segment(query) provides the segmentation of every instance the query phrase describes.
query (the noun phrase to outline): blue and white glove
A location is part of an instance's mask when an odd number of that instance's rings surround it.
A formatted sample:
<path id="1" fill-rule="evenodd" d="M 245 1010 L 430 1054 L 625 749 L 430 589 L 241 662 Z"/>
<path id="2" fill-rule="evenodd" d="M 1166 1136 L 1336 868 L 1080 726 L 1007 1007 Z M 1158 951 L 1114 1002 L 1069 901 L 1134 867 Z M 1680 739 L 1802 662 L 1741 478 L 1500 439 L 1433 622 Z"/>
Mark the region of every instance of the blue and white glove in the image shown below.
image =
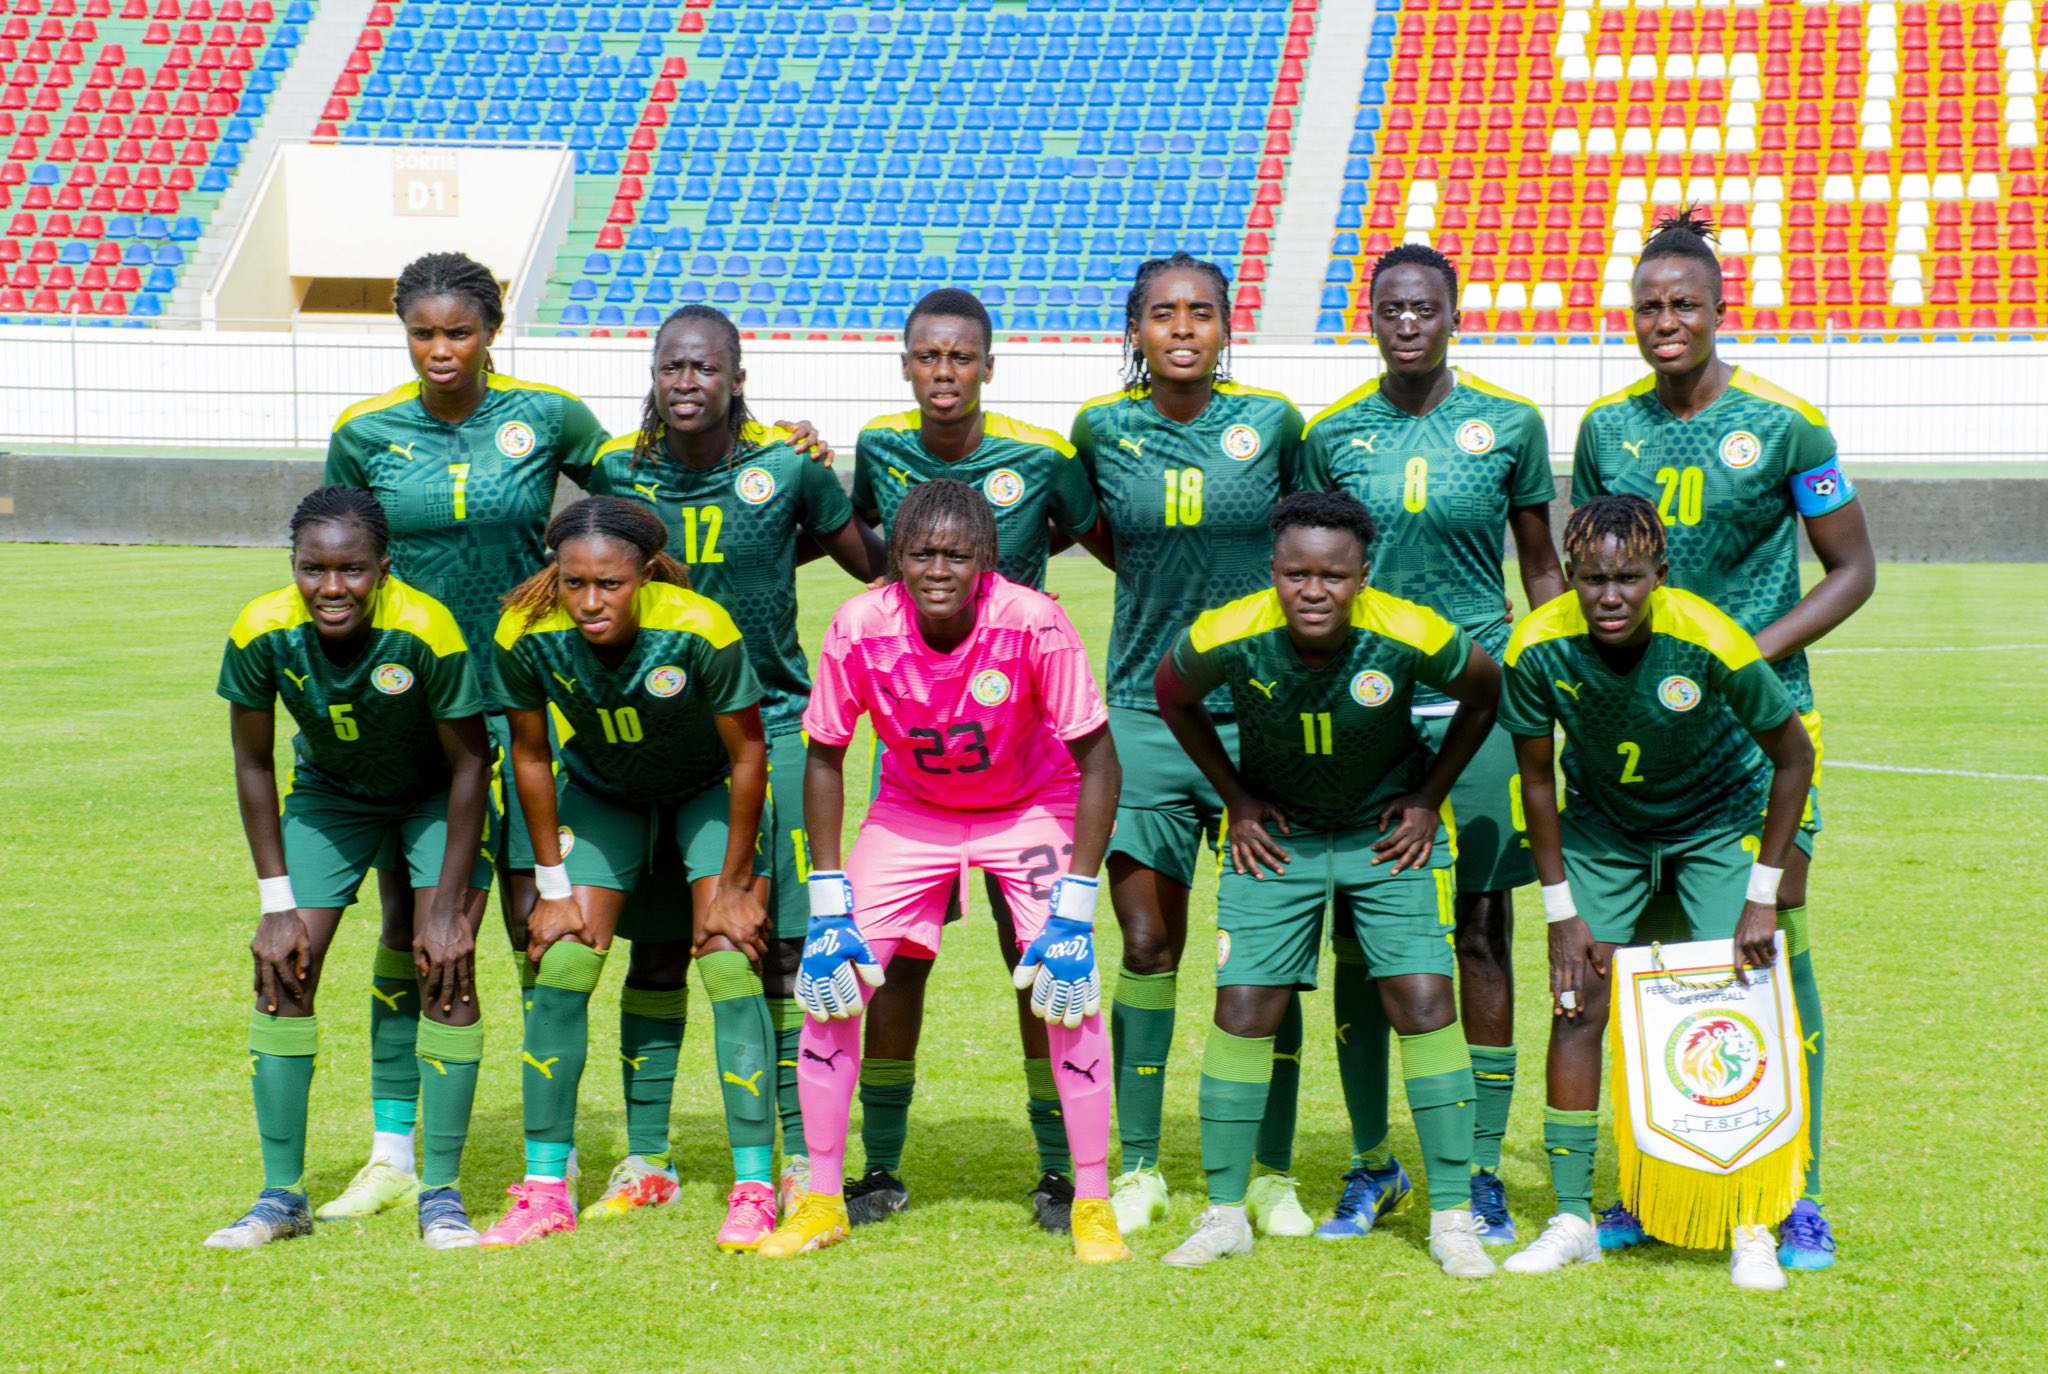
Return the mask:
<path id="1" fill-rule="evenodd" d="M 1031 1010 L 1043 1020 L 1077 1028 L 1086 1017 L 1101 1010 L 1100 982 L 1093 944 L 1093 927 L 1099 882 L 1064 874 L 1053 887 L 1049 920 L 1022 955 L 1012 977 L 1016 987 L 1032 989 Z"/>
<path id="2" fill-rule="evenodd" d="M 884 983 L 884 971 L 852 919 L 853 888 L 843 871 L 813 871 L 808 886 L 812 912 L 795 987 L 795 998 L 810 1017 L 822 1021 L 859 1016 L 863 1007 L 856 976 L 873 988 Z"/>

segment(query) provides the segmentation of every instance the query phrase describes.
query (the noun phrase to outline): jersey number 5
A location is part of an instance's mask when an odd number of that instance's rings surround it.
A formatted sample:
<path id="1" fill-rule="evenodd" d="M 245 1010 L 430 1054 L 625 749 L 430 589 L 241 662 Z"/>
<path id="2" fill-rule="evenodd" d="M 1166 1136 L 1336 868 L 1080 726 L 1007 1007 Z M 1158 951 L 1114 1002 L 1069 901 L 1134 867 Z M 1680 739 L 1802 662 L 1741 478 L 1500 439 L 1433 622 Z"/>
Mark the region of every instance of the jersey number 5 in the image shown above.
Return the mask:
<path id="1" fill-rule="evenodd" d="M 937 728 L 912 728 L 906 732 L 911 740 L 929 740 L 929 744 L 919 744 L 910 751 L 919 770 L 932 774 L 973 773 L 988 769 L 992 765 L 982 725 L 976 721 L 947 727 L 943 735 Z M 965 739 L 964 749 L 971 756 L 970 760 L 955 767 L 942 766 L 938 761 L 946 755 L 953 740 Z"/>

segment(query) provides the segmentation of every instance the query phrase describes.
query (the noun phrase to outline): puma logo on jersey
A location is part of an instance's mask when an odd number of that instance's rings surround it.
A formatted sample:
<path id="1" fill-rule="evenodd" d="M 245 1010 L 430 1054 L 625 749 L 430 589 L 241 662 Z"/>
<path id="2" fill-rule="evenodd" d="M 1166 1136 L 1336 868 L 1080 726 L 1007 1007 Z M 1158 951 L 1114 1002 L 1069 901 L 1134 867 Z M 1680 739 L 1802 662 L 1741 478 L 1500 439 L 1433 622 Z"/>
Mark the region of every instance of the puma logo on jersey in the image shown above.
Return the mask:
<path id="1" fill-rule="evenodd" d="M 631 1056 L 621 1052 L 620 1057 L 622 1061 L 628 1065 L 631 1070 L 638 1072 L 643 1064 L 652 1056 L 648 1055 Z"/>
<path id="2" fill-rule="evenodd" d="M 1070 1060 L 1062 1060 L 1062 1067 L 1078 1075 L 1086 1078 L 1092 1084 L 1096 1082 L 1095 1071 L 1100 1063 L 1099 1057 L 1085 1068 L 1078 1066 Z"/>
<path id="3" fill-rule="evenodd" d="M 729 1070 L 722 1074 L 722 1081 L 743 1087 L 758 1099 L 761 1095 L 758 1084 L 765 1070 L 756 1070 L 749 1078 L 742 1078 Z"/>
<path id="4" fill-rule="evenodd" d="M 522 1051 L 522 1062 L 533 1067 L 542 1074 L 545 1078 L 552 1079 L 551 1066 L 559 1061 L 559 1056 L 551 1057 L 544 1061 L 538 1060 L 529 1052 Z"/>
<path id="5" fill-rule="evenodd" d="M 1277 685 L 1278 679 L 1263 683 L 1254 678 L 1247 678 L 1248 684 L 1257 689 L 1270 701 L 1273 697 L 1273 690 Z"/>
<path id="6" fill-rule="evenodd" d="M 1364 449 L 1368 454 L 1376 453 L 1375 446 L 1377 434 L 1375 433 L 1362 439 L 1354 437 L 1350 441 L 1351 446 Z"/>
<path id="7" fill-rule="evenodd" d="M 407 991 L 402 988 L 390 993 L 385 992 L 372 985 L 370 991 L 373 998 L 385 1005 L 395 1015 L 399 1010 L 398 1001 Z"/>
<path id="8" fill-rule="evenodd" d="M 909 473 L 892 465 L 886 465 L 886 471 L 906 487 L 912 484 L 912 479 Z"/>
<path id="9" fill-rule="evenodd" d="M 1621 446 L 1628 451 L 1635 460 L 1642 461 L 1642 449 L 1647 442 L 1647 439 L 1632 441 L 1622 441 Z"/>
<path id="10" fill-rule="evenodd" d="M 635 492 L 643 496 L 653 505 L 658 505 L 658 487 L 636 483 L 634 483 L 633 488 Z"/>
<path id="11" fill-rule="evenodd" d="M 834 1061 L 846 1051 L 842 1049 L 836 1049 L 829 1055 L 820 1055 L 808 1048 L 804 1048 L 801 1052 L 800 1058 L 818 1062 L 826 1066 L 828 1070 L 834 1068 Z"/>
<path id="12" fill-rule="evenodd" d="M 1583 685 L 1582 683 L 1568 685 L 1561 680 L 1554 680 L 1554 685 L 1571 696 L 1575 701 L 1579 701 L 1579 693 Z"/>
<path id="13" fill-rule="evenodd" d="M 280 667 L 280 671 L 293 682 L 293 685 L 303 692 L 310 675 L 301 675 L 294 673 L 289 669 Z"/>
<path id="14" fill-rule="evenodd" d="M 1133 454 L 1142 458 L 1142 448 L 1145 441 L 1122 438 L 1118 442 L 1118 447 L 1130 450 Z"/>
<path id="15" fill-rule="evenodd" d="M 414 456 L 412 451 L 418 441 L 414 441 L 403 447 L 393 443 L 387 445 L 387 451 L 400 456 L 408 461 L 412 461 Z"/>
<path id="16" fill-rule="evenodd" d="M 550 676 L 563 685 L 570 694 L 574 694 L 577 678 L 563 678 L 560 674 L 551 671 Z"/>

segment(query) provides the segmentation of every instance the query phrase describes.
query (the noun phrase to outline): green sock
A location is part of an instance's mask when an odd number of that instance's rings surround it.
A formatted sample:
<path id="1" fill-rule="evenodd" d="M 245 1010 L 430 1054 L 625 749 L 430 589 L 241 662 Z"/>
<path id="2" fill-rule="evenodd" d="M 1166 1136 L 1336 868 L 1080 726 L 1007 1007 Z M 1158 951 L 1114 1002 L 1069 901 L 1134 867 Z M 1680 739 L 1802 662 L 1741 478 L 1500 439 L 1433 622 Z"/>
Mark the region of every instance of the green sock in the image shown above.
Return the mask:
<path id="1" fill-rule="evenodd" d="M 409 1136 L 417 1123 L 421 1076 L 415 1049 L 420 1018 L 420 998 L 413 953 L 379 945 L 374 952 L 370 1007 L 371 1087 L 374 1131 Z"/>
<path id="2" fill-rule="evenodd" d="M 1050 1172 L 1071 1177 L 1073 1170 L 1052 1064 L 1050 1058 L 1028 1058 L 1023 1061 L 1027 1086 L 1027 1112 L 1036 1146 L 1040 1173 Z"/>
<path id="3" fill-rule="evenodd" d="M 678 1058 L 686 1034 L 687 988 L 640 988 L 629 983 L 621 991 L 619 1041 L 629 1152 L 663 1168 L 670 1164 L 669 1126 Z"/>
<path id="4" fill-rule="evenodd" d="M 726 1123 L 738 1181 L 771 1182 L 776 1123 L 772 1100 L 775 1089 L 776 1037 L 760 979 L 742 952 L 726 949 L 699 958 L 700 981 L 711 1002 L 716 1060 L 723 1094 Z"/>
<path id="5" fill-rule="evenodd" d="M 573 1147 L 577 1091 L 588 1053 L 588 1004 L 603 971 L 607 954 L 567 939 L 550 945 L 540 965 L 524 1033 L 522 1082 L 528 1173 L 538 1178 L 564 1178 L 567 1156 Z"/>
<path id="6" fill-rule="evenodd" d="M 1425 1034 L 1400 1037 L 1405 1088 L 1423 1159 L 1432 1211 L 1470 1208 L 1470 1164 L 1473 1142 L 1476 1093 L 1469 1051 L 1460 1024 L 1456 1022 Z"/>
<path id="7" fill-rule="evenodd" d="M 1198 1094 L 1203 1165 L 1207 1180 L 1210 1205 L 1236 1206 L 1244 1203 L 1259 1128 L 1272 1076 L 1274 1037 L 1237 1037 L 1212 1025 L 1206 1046 Z"/>
<path id="8" fill-rule="evenodd" d="M 782 1128 L 784 1158 L 808 1155 L 804 1130 L 797 1078 L 800 1033 L 804 1014 L 801 1005 L 792 998 L 770 998 L 767 1005 L 776 1036 L 776 1100 Z"/>
<path id="9" fill-rule="evenodd" d="M 522 1015 L 522 1030 L 525 1021 L 533 1011 L 533 994 L 537 984 L 539 970 L 538 965 L 528 958 L 523 950 L 514 953 L 517 977 L 521 990 L 520 1003 Z"/>
<path id="10" fill-rule="evenodd" d="M 1352 1132 L 1352 1166 L 1385 1169 L 1390 1162 L 1388 1097 L 1389 1093 L 1388 1060 L 1390 1029 L 1375 982 L 1370 976 L 1361 946 L 1354 939 L 1333 940 L 1334 963 L 1333 999 L 1338 1067 Z"/>
<path id="11" fill-rule="evenodd" d="M 1472 1154 L 1472 1170 L 1498 1173 L 1501 1163 L 1502 1144 L 1509 1116 L 1516 1073 L 1517 1055 L 1514 1045 L 1502 1047 L 1474 1045 L 1469 1047 L 1472 1074 L 1476 1085 L 1475 1130 Z"/>
<path id="12" fill-rule="evenodd" d="M 1166 1069 L 1174 1032 L 1178 973 L 1140 974 L 1124 968 L 1119 974 L 1111 1008 L 1112 1057 L 1116 1081 L 1115 1104 L 1121 1150 L 1121 1168 L 1127 1171 L 1158 1166 Z"/>
<path id="13" fill-rule="evenodd" d="M 861 1133 L 866 1170 L 882 1169 L 898 1174 L 907 1131 L 907 1118 L 915 1087 L 915 1061 L 865 1058 L 861 1065 L 859 1094 L 863 1110 Z"/>
<path id="14" fill-rule="evenodd" d="M 422 1064 L 421 1103 L 422 1118 L 420 1183 L 423 1189 L 453 1186 L 459 1179 L 461 1158 L 468 1133 L 485 1035 L 481 1020 L 467 1027 L 452 1027 L 423 1018 L 419 1027 L 416 1054 Z"/>
<path id="15" fill-rule="evenodd" d="M 1559 1213 L 1572 1215 L 1590 1223 L 1593 1219 L 1591 1202 L 1598 1130 L 1596 1110 L 1563 1110 L 1545 1106 L 1543 1136 Z"/>
<path id="16" fill-rule="evenodd" d="M 1779 911 L 1779 928 L 1785 931 L 1791 985 L 1804 1043 L 1808 1104 L 1808 1129 L 1811 1158 L 1804 1180 L 1802 1196 L 1820 1206 L 1821 1198 L 1822 1115 L 1826 1049 L 1823 1012 L 1810 944 L 1810 924 L 1806 905 Z"/>
<path id="17" fill-rule="evenodd" d="M 317 1017 L 289 1018 L 272 1016 L 251 1009 L 248 1044 L 255 1112 L 260 1136 L 265 1188 L 283 1188 L 302 1191 L 310 1086 L 314 1071 L 318 1037 Z"/>
<path id="18" fill-rule="evenodd" d="M 1274 1173 L 1287 1174 L 1292 1172 L 1292 1156 L 1295 1140 L 1303 1038 L 1301 999 L 1298 991 L 1291 998 L 1275 1037 L 1271 1081 L 1254 1157 L 1257 1164 Z"/>

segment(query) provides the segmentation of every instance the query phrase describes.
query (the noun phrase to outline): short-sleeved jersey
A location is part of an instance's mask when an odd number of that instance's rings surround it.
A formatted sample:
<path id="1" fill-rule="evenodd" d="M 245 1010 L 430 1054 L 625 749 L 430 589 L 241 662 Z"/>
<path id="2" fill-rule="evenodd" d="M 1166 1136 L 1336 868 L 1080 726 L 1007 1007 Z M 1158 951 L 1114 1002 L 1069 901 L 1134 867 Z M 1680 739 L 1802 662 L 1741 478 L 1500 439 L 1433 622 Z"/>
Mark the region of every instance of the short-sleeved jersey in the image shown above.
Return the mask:
<path id="1" fill-rule="evenodd" d="M 1824 516 L 1856 499 L 1857 492 L 1839 463 L 1836 445 L 1820 410 L 1739 367 L 1724 392 L 1695 417 L 1680 421 L 1657 399 L 1652 376 L 1593 403 L 1582 419 L 1574 457 L 1572 499 L 1575 507 L 1610 491 L 1643 496 L 1659 509 L 1669 544 L 1670 585 L 1699 594 L 1753 635 L 1789 612 L 1801 597 L 1796 518 Z M 1773 664 L 1802 713 L 1814 708 L 1807 657 L 1803 650 Z"/>
<path id="2" fill-rule="evenodd" d="M 1172 648 L 1174 670 L 1191 689 L 1227 689 L 1237 709 L 1240 776 L 1251 791 L 1278 804 L 1293 824 L 1323 831 L 1375 825 L 1386 802 L 1422 784 L 1431 758 L 1410 715 L 1411 699 L 1419 684 L 1443 691 L 1460 675 L 1471 652 L 1472 638 L 1435 612 L 1369 587 L 1360 590 L 1351 607 L 1351 635 L 1335 658 L 1318 669 L 1305 664 L 1290 637 L 1278 595 L 1272 588 L 1202 614 Z"/>
<path id="3" fill-rule="evenodd" d="M 1305 439 L 1305 486 L 1343 490 L 1367 505 L 1378 532 L 1369 556 L 1371 583 L 1391 595 L 1429 607 L 1465 630 L 1496 659 L 1506 645 L 1510 627 L 1504 611 L 1503 550 L 1509 512 L 1516 507 L 1547 506 L 1555 495 L 1545 428 L 1536 404 L 1454 368 L 1455 386 L 1427 416 L 1415 417 L 1387 400 L 1376 376 L 1311 419 Z M 1443 705 L 1440 693 L 1418 692 L 1417 706 Z"/>
<path id="4" fill-rule="evenodd" d="M 398 576 L 447 605 L 470 643 L 486 647 L 496 625 L 503 595 L 544 565 L 543 535 L 561 475 L 583 486 L 606 431 L 582 401 L 564 390 L 489 373 L 484 403 L 460 424 L 449 425 L 425 411 L 417 380 L 351 406 L 338 418 L 329 442 L 324 480 L 371 490 L 390 518 L 392 568 Z"/>
<path id="5" fill-rule="evenodd" d="M 449 787 L 451 772 L 434 721 L 479 715 L 485 709 L 464 639 L 451 612 L 434 599 L 392 577 L 374 593 L 369 638 L 348 666 L 335 666 L 321 646 L 312 615 L 295 585 L 250 601 L 233 623 L 216 691 L 231 703 L 262 710 L 281 700 L 300 730 L 293 742 L 296 770 L 351 795 L 383 801 L 428 796 Z"/>
<path id="6" fill-rule="evenodd" d="M 553 705 L 574 730 L 560 745 L 561 765 L 576 783 L 600 795 L 634 805 L 678 799 L 702 790 L 730 773 L 729 759 L 713 717 L 759 703 L 762 693 L 733 619 L 711 599 L 668 583 L 648 583 L 634 595 L 638 632 L 626 659 L 615 669 L 604 666 L 566 611 L 559 609 L 529 624 L 523 611 L 508 610 L 499 621 L 495 638 L 494 674 L 497 697 L 508 709 L 533 710 Z"/>
<path id="7" fill-rule="evenodd" d="M 803 457 L 788 445 L 788 432 L 752 426 L 729 463 L 699 472 L 671 460 L 662 448 L 635 464 L 633 454 L 637 436 L 622 436 L 601 448 L 590 482 L 590 492 L 648 501 L 669 529 L 668 553 L 687 565 L 693 589 L 719 603 L 736 623 L 763 691 L 761 710 L 765 734 L 772 737 L 798 730 L 811 685 L 806 657 L 798 638 L 794 562 L 799 531 L 824 536 L 842 528 L 852 517 L 851 505 L 832 470 Z"/>
<path id="8" fill-rule="evenodd" d="M 1031 804 L 1072 804 L 1080 776 L 1066 745 L 1106 726 L 1107 716 L 1084 646 L 1066 614 L 1049 597 L 989 572 L 977 587 L 976 625 L 966 640 L 947 654 L 927 645 L 905 587 L 899 582 L 853 597 L 836 612 L 820 649 L 816 683 L 803 724 L 812 741 L 839 746 L 850 741 L 861 713 L 866 713 L 885 752 L 881 774 L 881 793 L 898 792 L 930 806 L 963 811 L 1007 810 Z"/>
<path id="9" fill-rule="evenodd" d="M 911 485 L 938 477 L 957 478 L 980 491 L 994 512 L 998 538 L 998 571 L 1007 579 L 1029 588 L 1042 588 L 1049 551 L 1048 518 L 1069 534 L 1080 534 L 1093 526 L 1099 513 L 1096 497 L 1070 443 L 1057 434 L 993 412 L 984 413 L 984 439 L 971 453 L 954 463 L 935 458 L 922 443 L 920 413 L 914 411 L 872 419 L 858 435 L 851 502 L 859 510 L 877 512 L 885 538 Z"/>
<path id="10" fill-rule="evenodd" d="M 1157 711 L 1152 679 L 1161 657 L 1199 613 L 1270 585 L 1270 512 L 1280 496 L 1299 487 L 1302 415 L 1284 395 L 1220 381 L 1209 404 L 1193 421 L 1184 424 L 1163 416 L 1144 391 L 1119 392 L 1086 402 L 1072 425 L 1072 445 L 1099 495 L 1113 532 L 1116 560 L 1115 603 L 1108 653 L 1108 702 L 1115 707 Z M 1212 713 L 1229 714 L 1228 698 L 1220 693 L 1207 704 Z"/>
<path id="11" fill-rule="evenodd" d="M 1742 627 L 1701 597 L 1665 586 L 1651 593 L 1651 639 L 1639 662 L 1625 675 L 1610 668 L 1591 638 L 1578 596 L 1571 591 L 1540 608 L 1518 626 L 1507 648 L 1499 722 L 1511 735 L 1549 737 L 1556 723 L 1567 734 L 1562 762 L 1569 806 L 1626 832 L 1665 837 L 1696 835 L 1752 824 L 1765 808 L 1773 769 L 1751 734 L 1780 726 L 1793 711 L 1793 698 Z"/>

